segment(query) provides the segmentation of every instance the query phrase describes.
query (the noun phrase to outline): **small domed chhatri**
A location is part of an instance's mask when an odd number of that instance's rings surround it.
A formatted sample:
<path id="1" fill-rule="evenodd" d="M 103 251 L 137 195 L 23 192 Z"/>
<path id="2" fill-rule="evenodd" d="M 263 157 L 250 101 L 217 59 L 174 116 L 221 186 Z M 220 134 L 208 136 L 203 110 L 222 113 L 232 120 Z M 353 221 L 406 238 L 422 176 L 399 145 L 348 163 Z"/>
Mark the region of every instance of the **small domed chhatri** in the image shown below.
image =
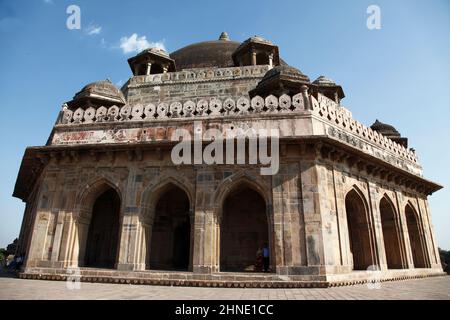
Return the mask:
<path id="1" fill-rule="evenodd" d="M 224 32 L 212 40 L 190 44 L 170 53 L 158 48 L 149 48 L 128 59 L 130 77 L 120 90 L 108 80 L 90 83 L 63 105 L 46 145 L 26 148 L 13 194 L 26 203 L 16 254 L 25 256 L 24 278 L 66 279 L 76 267 L 84 281 L 147 283 L 163 285 L 223 286 L 233 277 L 233 285 L 251 287 L 323 287 L 372 281 L 374 275 L 367 269 L 380 269 L 376 276 L 379 281 L 443 275 L 431 219 L 427 197 L 442 187 L 425 179 L 416 154 L 396 129 L 377 120 L 370 128 L 360 123 L 342 103 L 345 96 L 340 84 L 322 76 L 313 82 L 295 66 L 288 65 L 281 59 L 277 43 L 255 35 L 240 43 Z M 225 149 L 211 151 L 209 127 L 217 134 L 229 138 L 232 132 L 254 132 L 263 129 L 276 131 L 270 139 L 270 162 L 250 162 L 247 155 L 256 155 L 254 144 L 262 139 L 247 137 L 245 158 Z M 194 134 L 205 137 L 204 144 L 185 153 L 181 162 L 172 157 L 178 145 L 177 129 L 185 129 L 186 136 Z M 201 152 L 201 161 L 188 156 Z M 256 145 L 260 154 L 268 144 Z"/>
<path id="2" fill-rule="evenodd" d="M 76 108 L 80 106 L 110 106 L 115 104 L 121 106 L 125 104 L 126 100 L 122 92 L 108 79 L 100 81 L 94 82 L 87 85 L 80 90 L 73 98 L 73 100 L 67 103 L 69 107 Z"/>
<path id="3" fill-rule="evenodd" d="M 369 127 L 373 130 L 376 131 L 386 137 L 391 139 L 393 141 L 398 143 L 406 148 L 408 147 L 408 139 L 404 137 L 401 137 L 401 134 L 391 125 L 383 123 L 376 119 L 376 121 Z"/>

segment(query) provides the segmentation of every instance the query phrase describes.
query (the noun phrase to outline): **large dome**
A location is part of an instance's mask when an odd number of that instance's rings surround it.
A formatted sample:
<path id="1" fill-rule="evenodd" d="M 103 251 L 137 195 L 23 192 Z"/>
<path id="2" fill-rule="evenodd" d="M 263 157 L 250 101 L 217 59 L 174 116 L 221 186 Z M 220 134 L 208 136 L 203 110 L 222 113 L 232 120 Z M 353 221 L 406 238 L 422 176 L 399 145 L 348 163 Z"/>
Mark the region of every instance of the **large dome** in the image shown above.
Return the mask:
<path id="1" fill-rule="evenodd" d="M 177 70 L 181 71 L 183 69 L 219 67 L 217 68 L 235 67 L 232 57 L 233 52 L 242 44 L 239 42 L 229 40 L 227 33 L 222 33 L 219 40 L 199 42 L 189 45 L 171 53 L 170 57 L 175 60 Z M 280 65 L 286 65 L 286 63 L 280 59 Z"/>
<path id="2" fill-rule="evenodd" d="M 198 68 L 217 67 L 221 68 L 228 67 L 233 67 L 234 65 L 232 58 L 232 53 L 239 47 L 240 43 L 238 42 L 226 40 L 218 40 L 214 41 L 206 41 L 192 44 L 171 53 L 170 57 L 175 60 L 177 70 L 193 68 Z"/>

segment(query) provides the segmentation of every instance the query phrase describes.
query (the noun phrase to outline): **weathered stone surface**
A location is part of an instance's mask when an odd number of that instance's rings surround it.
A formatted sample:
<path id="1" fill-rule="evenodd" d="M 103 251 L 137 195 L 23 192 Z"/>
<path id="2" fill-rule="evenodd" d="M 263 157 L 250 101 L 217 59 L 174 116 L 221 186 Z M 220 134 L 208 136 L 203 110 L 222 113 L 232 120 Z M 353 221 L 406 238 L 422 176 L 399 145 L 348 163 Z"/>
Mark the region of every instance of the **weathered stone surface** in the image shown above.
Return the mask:
<path id="1" fill-rule="evenodd" d="M 17 253 L 26 255 L 24 276 L 33 277 L 40 273 L 63 277 L 72 268 L 81 268 L 86 281 L 141 281 L 154 284 L 197 285 L 241 285 L 252 287 L 255 281 L 262 281 L 260 286 L 307 286 L 323 286 L 324 282 L 342 284 L 368 280 L 373 274 L 352 272 L 357 269 L 378 268 L 385 279 L 442 274 L 427 198 L 441 186 L 424 179 L 415 152 L 356 121 L 340 101 L 344 95 L 341 87 L 323 79 L 310 84 L 308 77 L 289 87 L 289 92 L 270 92 L 271 88 L 282 88 L 267 72 L 280 62 L 273 44 L 255 38 L 239 48 L 239 54 L 226 60 L 226 65 L 209 66 L 210 61 L 198 68 L 177 70 L 168 54 L 161 58 L 167 66 L 154 67 L 159 60 L 152 52 L 131 63 L 138 68 L 119 94 L 110 83 L 92 84 L 63 108 L 46 146 L 27 148 L 13 194 L 27 202 Z M 186 129 L 193 138 L 196 127 L 204 132 L 212 127 L 222 134 L 241 130 L 278 129 L 280 140 L 280 170 L 273 176 L 260 175 L 260 165 L 235 163 L 208 165 L 204 162 L 176 166 L 171 159 L 171 148 L 178 140 L 171 138 L 176 129 Z M 222 271 L 254 272 L 257 251 L 264 243 L 269 247 L 270 273 L 265 276 Z M 249 94 L 265 76 L 272 83 L 254 97 Z M 166 273 L 160 270 L 183 271 L 175 273 Z M 252 152 L 248 144 L 246 154 Z"/>

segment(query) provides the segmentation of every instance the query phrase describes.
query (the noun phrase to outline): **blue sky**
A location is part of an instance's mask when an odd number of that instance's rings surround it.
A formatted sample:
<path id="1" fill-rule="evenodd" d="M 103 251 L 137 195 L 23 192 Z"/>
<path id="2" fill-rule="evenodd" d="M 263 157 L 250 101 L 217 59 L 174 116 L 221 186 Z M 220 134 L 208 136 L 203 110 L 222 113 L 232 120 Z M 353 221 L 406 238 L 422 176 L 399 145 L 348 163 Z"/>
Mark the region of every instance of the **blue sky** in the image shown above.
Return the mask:
<path id="1" fill-rule="evenodd" d="M 134 53 L 125 51 L 139 48 L 146 44 L 162 45 L 170 52 L 193 42 L 217 39 L 221 31 L 227 31 L 232 40 L 242 41 L 256 33 L 278 44 L 283 59 L 313 79 L 323 74 L 342 85 L 347 96 L 342 102 L 359 121 L 369 126 L 376 119 L 393 124 L 403 135 L 409 138 L 410 146 L 417 150 L 426 177 L 447 187 L 430 197 L 433 221 L 439 245 L 450 250 L 450 124 L 450 98 L 446 96 L 450 91 L 450 0 L 401 1 L 357 0 L 331 1 L 177 1 L 91 1 L 36 0 L 32 1 L 0 0 L 0 107 L 2 118 L 0 129 L 1 148 L 0 211 L 0 247 L 7 246 L 19 233 L 24 204 L 11 196 L 25 146 L 44 145 L 50 132 L 62 103 L 69 99 L 88 82 L 109 78 L 116 84 L 123 84 L 131 75 L 126 59 Z M 368 30 L 366 26 L 367 6 L 375 4 L 381 8 L 381 30 Z M 73 4 L 81 8 L 81 30 L 68 30 L 66 8 Z"/>

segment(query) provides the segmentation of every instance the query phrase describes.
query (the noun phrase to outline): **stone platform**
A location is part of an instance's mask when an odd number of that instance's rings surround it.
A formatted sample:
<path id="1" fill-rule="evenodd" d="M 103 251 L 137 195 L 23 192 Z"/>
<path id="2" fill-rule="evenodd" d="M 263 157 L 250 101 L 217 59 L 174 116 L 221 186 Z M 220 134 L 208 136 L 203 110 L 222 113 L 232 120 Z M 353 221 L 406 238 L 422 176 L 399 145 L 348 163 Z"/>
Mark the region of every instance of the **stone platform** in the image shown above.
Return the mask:
<path id="1" fill-rule="evenodd" d="M 335 275 L 282 275 L 271 273 L 245 273 L 223 272 L 208 274 L 201 274 L 189 272 L 167 271 L 122 271 L 107 269 L 100 269 L 86 268 L 72 269 L 35 268 L 19 274 L 19 278 L 26 279 L 57 280 L 62 281 L 80 279 L 81 282 L 112 283 L 143 285 L 207 287 L 250 288 L 322 288 L 362 284 L 372 282 L 383 282 L 439 276 L 445 276 L 444 272 L 427 269 L 419 269 L 411 270 L 407 269 L 378 272 L 360 271 L 354 271 L 350 273 Z"/>

